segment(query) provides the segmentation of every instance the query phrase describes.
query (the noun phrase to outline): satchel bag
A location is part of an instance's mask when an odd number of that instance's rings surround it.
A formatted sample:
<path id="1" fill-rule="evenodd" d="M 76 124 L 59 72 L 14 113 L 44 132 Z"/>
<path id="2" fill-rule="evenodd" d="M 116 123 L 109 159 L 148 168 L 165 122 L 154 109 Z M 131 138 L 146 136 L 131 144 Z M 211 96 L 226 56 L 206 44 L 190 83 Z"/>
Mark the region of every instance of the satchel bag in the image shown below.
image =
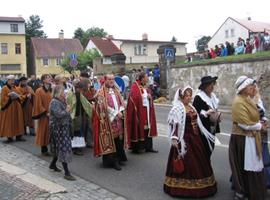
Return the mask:
<path id="1" fill-rule="evenodd" d="M 175 150 L 174 153 L 175 151 L 173 158 L 173 172 L 177 174 L 179 174 L 183 173 L 184 169 L 184 164 L 182 158 L 179 156 L 178 151 L 178 150 L 175 146 Z"/>
<path id="2" fill-rule="evenodd" d="M 220 123 L 220 120 L 221 112 L 220 112 L 216 110 L 215 111 L 215 112 L 210 113 L 209 118 L 211 123 L 215 124 L 216 125 L 219 121 Z"/>
<path id="3" fill-rule="evenodd" d="M 86 145 L 84 137 L 73 137 L 72 142 L 71 140 L 72 146 L 72 148 L 76 148 L 85 147 Z"/>

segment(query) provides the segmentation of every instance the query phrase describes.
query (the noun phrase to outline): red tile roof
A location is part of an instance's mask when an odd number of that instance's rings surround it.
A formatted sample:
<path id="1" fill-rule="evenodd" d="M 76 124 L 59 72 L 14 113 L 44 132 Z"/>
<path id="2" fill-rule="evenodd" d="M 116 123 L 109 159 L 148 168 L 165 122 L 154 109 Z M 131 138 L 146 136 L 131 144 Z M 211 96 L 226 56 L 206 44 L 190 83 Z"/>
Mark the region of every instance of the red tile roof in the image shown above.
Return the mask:
<path id="1" fill-rule="evenodd" d="M 20 17 L 1 17 L 0 15 L 0 22 L 25 22 L 24 18 Z"/>
<path id="2" fill-rule="evenodd" d="M 65 56 L 66 55 L 69 53 L 79 53 L 83 51 L 83 48 L 79 40 L 77 39 L 62 39 L 56 38 L 58 39 L 38 38 L 31 38 L 31 41 L 33 45 L 36 57 L 42 58 L 46 57 L 47 58 L 61 58 L 62 56 L 62 52 L 65 52 Z"/>
<path id="3" fill-rule="evenodd" d="M 270 23 L 259 22 L 250 20 L 240 19 L 232 18 L 232 19 L 240 24 L 252 32 L 257 33 L 259 32 L 270 31 Z"/>
<path id="4" fill-rule="evenodd" d="M 140 40 L 124 39 L 114 39 L 112 40 L 120 41 L 128 43 L 143 43 L 141 42 L 146 43 L 151 43 L 166 44 L 180 44 L 184 45 L 188 43 L 184 42 L 180 42 L 164 41 L 158 41 L 144 40 Z"/>
<path id="5" fill-rule="evenodd" d="M 102 56 L 112 56 L 114 54 L 122 53 L 122 51 L 110 40 L 112 39 L 105 38 L 94 37 L 90 38 L 90 39 L 101 53 L 104 55 Z"/>

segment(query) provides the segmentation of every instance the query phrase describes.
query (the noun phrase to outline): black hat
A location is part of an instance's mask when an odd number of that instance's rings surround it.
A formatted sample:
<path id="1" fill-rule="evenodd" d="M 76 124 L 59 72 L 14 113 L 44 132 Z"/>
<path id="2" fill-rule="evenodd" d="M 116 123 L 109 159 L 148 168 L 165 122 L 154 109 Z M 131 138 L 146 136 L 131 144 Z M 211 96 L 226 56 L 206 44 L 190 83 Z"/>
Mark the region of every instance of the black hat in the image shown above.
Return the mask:
<path id="1" fill-rule="evenodd" d="M 201 89 L 206 85 L 212 84 L 211 83 L 216 81 L 218 78 L 217 76 L 211 77 L 213 76 L 205 76 L 201 78 L 201 83 L 199 87 L 199 89 Z"/>
<path id="2" fill-rule="evenodd" d="M 27 78 L 23 76 L 23 78 L 22 76 L 19 80 L 19 82 L 29 80 Z"/>

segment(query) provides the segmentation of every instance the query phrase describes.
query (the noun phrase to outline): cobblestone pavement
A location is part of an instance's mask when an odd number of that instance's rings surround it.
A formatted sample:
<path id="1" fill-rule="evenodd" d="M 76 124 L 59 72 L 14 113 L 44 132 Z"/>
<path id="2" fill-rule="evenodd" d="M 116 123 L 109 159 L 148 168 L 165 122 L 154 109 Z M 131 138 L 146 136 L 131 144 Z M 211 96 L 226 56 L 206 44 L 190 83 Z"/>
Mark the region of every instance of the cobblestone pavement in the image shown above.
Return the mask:
<path id="1" fill-rule="evenodd" d="M 0 200 L 33 200 L 31 199 L 39 200 L 93 200 L 125 200 L 125 198 L 111 192 L 95 184 L 86 181 L 76 176 L 77 181 L 68 181 L 63 178 L 63 173 L 58 173 L 49 171 L 47 162 L 29 153 L 10 145 L 3 144 L 0 140 Z M 61 188 L 58 191 L 57 188 Z"/>
<path id="2" fill-rule="evenodd" d="M 26 200 L 24 199 L 30 200 L 34 200 L 37 196 L 42 195 L 47 193 L 46 191 L 42 190 L 37 187 L 33 185 L 23 181 L 19 178 L 1 170 L 0 171 L 0 194 L 1 200 L 12 200 L 10 199 L 19 200 Z"/>

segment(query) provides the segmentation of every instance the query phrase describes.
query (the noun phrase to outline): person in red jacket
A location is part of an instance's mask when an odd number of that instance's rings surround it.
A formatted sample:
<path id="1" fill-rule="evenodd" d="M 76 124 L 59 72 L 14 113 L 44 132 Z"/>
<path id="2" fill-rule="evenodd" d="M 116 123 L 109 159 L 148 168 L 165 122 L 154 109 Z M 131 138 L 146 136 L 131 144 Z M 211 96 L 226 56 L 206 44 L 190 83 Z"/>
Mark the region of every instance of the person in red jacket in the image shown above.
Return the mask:
<path id="1" fill-rule="evenodd" d="M 153 150 L 153 143 L 152 138 L 158 136 L 157 129 L 155 113 L 155 110 L 151 94 L 145 87 L 148 81 L 148 75 L 144 72 L 140 72 L 136 81 L 132 84 L 128 100 L 127 107 L 127 128 L 128 136 L 130 147 L 133 153 L 140 153 L 144 151 L 149 152 L 156 153 L 159 151 Z"/>

